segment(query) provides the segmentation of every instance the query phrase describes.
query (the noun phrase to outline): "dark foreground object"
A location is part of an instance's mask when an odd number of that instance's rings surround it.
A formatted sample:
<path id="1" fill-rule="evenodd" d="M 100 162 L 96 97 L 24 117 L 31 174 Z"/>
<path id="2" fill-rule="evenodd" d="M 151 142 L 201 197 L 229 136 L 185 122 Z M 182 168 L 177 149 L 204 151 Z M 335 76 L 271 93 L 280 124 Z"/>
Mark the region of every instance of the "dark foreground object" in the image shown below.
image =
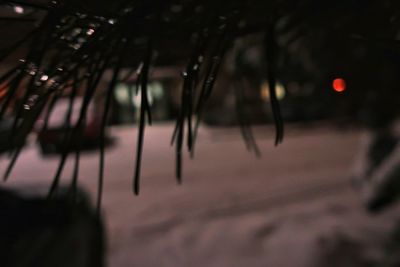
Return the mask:
<path id="1" fill-rule="evenodd" d="M 82 193 L 78 193 L 77 202 L 72 201 L 71 194 L 61 194 L 53 199 L 49 200 L 38 197 L 23 197 L 13 192 L 0 189 L 0 267 L 28 267 L 39 266 L 43 267 L 52 266 L 63 267 L 70 266 L 79 267 L 104 266 L 103 258 L 104 250 L 103 229 L 100 221 L 96 215 L 90 208 Z"/>
<path id="2" fill-rule="evenodd" d="M 38 143 L 39 143 L 42 155 L 48 155 L 61 154 L 67 151 L 69 152 L 78 151 L 94 151 L 100 148 L 101 141 L 100 134 L 100 130 L 94 131 L 90 131 L 91 129 L 86 130 L 81 133 L 78 138 L 72 138 L 72 140 L 68 142 L 65 141 L 65 134 L 67 131 L 67 129 L 59 128 L 61 129 L 48 129 L 39 133 L 38 136 Z M 109 136 L 105 136 L 104 145 L 105 147 L 109 147 L 113 145 L 115 140 Z"/>

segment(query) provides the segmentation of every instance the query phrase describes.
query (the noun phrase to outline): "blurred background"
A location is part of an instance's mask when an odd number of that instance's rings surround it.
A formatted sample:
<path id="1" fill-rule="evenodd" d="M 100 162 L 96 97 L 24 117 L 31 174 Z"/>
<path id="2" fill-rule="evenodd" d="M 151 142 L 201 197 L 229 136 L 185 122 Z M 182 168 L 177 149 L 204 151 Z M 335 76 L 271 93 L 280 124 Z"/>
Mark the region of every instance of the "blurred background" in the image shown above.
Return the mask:
<path id="1" fill-rule="evenodd" d="M 399 209 L 396 201 L 399 189 L 400 162 L 398 112 L 400 71 L 399 42 L 400 10 L 396 1 L 343 1 L 320 2 L 312 1 L 265 1 L 278 9 L 274 24 L 275 92 L 285 126 L 284 144 L 275 147 L 274 111 L 271 106 L 270 69 L 265 41 L 263 18 L 271 11 L 255 10 L 259 4 L 247 8 L 247 18 L 238 22 L 244 29 L 227 47 L 215 85 L 203 112 L 193 116 L 202 120 L 196 139 L 194 158 L 189 151 L 183 155 L 183 183 L 180 187 L 175 181 L 175 148 L 170 145 L 176 118 L 180 115 L 183 78 L 192 39 L 188 38 L 161 45 L 156 49 L 157 59 L 151 68 L 146 92 L 154 124 L 146 128 L 141 172 L 141 195 L 133 197 L 132 188 L 143 91 L 139 87 L 140 77 L 136 73 L 135 55 L 129 54 L 121 68 L 121 75 L 112 92 L 107 131 L 102 214 L 106 243 L 105 259 L 109 266 L 400 266 L 399 251 L 400 246 Z M 24 144 L 18 160 L 3 188 L 25 195 L 43 197 L 51 184 L 63 151 L 79 151 L 79 186 L 91 202 L 95 202 L 98 188 L 99 158 L 98 152 L 101 141 L 101 122 L 105 104 L 107 86 L 112 79 L 112 68 L 106 70 L 88 108 L 79 141 L 69 145 L 65 143 L 65 116 L 70 113 L 70 123 L 78 122 L 85 95 L 83 88 L 78 88 L 72 106 L 69 101 L 72 88 L 68 87 L 59 94 L 57 101 L 49 102 L 51 112 L 41 112 Z M 40 22 L 47 10 L 38 9 L 49 1 L 9 1 L 0 5 L 0 51 L 5 51 Z M 11 159 L 10 154 L 15 145 L 9 138 L 24 91 L 17 91 L 10 101 L 0 122 L 0 170 L 6 173 Z M 76 171 L 76 158 L 71 154 L 60 177 L 62 186 L 69 188 Z M 1 61 L 0 72 L 4 73 L 23 57 L 27 47 L 22 46 Z M 193 0 L 171 4 L 168 15 L 188 17 Z M 89 1 L 82 1 L 81 9 L 99 12 L 115 7 L 105 2 L 96 7 Z M 90 35 L 82 25 L 65 38 L 79 38 L 80 34 Z M 0 99 L 6 99 L 10 84 L 1 82 Z M 65 249 L 73 254 L 75 248 L 71 245 Z M 39 78 L 46 82 L 49 77 L 44 74 Z"/>

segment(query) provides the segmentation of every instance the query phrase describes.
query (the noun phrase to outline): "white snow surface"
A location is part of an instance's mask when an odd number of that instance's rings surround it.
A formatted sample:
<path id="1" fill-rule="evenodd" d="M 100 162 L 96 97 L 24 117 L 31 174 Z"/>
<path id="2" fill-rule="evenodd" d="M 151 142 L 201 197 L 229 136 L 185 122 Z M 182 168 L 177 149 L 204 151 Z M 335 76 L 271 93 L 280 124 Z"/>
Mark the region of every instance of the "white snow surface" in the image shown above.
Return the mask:
<path id="1" fill-rule="evenodd" d="M 140 196 L 136 197 L 131 193 L 137 133 L 135 128 L 127 127 L 112 128 L 111 133 L 116 139 L 116 145 L 107 150 L 103 209 L 108 239 L 108 264 L 112 267 L 138 266 L 142 267 L 161 266 L 171 267 L 184 266 L 232 267 L 239 266 L 303 267 L 322 266 L 366 266 L 384 257 L 383 249 L 399 217 L 396 205 L 380 214 L 372 215 L 365 211 L 358 194 L 352 188 L 348 178 L 357 149 L 361 131 L 337 128 L 327 124 L 302 126 L 289 124 L 284 144 L 278 147 L 273 147 L 274 129 L 268 126 L 254 127 L 255 136 L 263 156 L 259 159 L 247 152 L 238 128 L 224 129 L 202 128 L 199 133 L 194 160 L 190 160 L 187 154 L 184 160 L 183 185 L 177 186 L 174 176 L 174 148 L 169 145 L 173 128 L 173 124 L 162 124 L 147 128 L 143 158 Z M 47 189 L 55 172 L 58 161 L 57 157 L 42 158 L 36 146 L 32 143 L 23 152 L 6 186 L 15 187 Z M 96 193 L 99 155 L 95 152 L 82 154 L 80 173 L 80 183 L 94 198 Z M 63 183 L 70 183 L 72 160 L 70 160 L 63 175 Z M 1 171 L 5 168 L 7 160 L 4 156 L 1 160 Z"/>

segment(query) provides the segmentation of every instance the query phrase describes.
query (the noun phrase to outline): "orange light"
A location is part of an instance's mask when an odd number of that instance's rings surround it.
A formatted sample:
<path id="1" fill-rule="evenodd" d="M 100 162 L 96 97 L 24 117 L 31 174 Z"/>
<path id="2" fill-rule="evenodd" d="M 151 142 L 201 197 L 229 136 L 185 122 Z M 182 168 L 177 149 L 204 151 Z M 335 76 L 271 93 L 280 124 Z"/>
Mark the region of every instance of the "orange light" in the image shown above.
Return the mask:
<path id="1" fill-rule="evenodd" d="M 335 91 L 340 93 L 341 92 L 345 91 L 346 89 L 346 84 L 345 80 L 341 78 L 338 78 L 333 80 L 332 86 Z"/>

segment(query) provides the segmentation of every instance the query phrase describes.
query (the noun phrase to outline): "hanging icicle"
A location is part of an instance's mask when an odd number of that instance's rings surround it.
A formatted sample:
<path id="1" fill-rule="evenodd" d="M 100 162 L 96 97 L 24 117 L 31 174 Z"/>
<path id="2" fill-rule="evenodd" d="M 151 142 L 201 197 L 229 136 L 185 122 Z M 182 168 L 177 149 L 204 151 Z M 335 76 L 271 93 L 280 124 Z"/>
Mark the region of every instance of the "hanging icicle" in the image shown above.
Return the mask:
<path id="1" fill-rule="evenodd" d="M 100 209 L 104 181 L 105 151 L 105 135 L 114 89 L 118 83 L 127 81 L 137 71 L 136 89 L 141 99 L 133 181 L 133 190 L 136 195 L 140 193 L 140 180 L 145 130 L 146 125 L 152 123 L 151 109 L 148 94 L 148 86 L 151 68 L 155 54 L 164 55 L 170 47 L 164 48 L 162 44 L 170 40 L 190 40 L 191 51 L 189 55 L 182 53 L 181 61 L 186 58 L 187 65 L 182 73 L 183 84 L 181 95 L 181 105 L 171 142 L 175 145 L 176 161 L 176 177 L 178 182 L 182 182 L 182 166 L 184 147 L 193 158 L 199 126 L 204 114 L 207 101 L 210 98 L 227 52 L 237 37 L 253 30 L 243 28 L 241 22 L 246 10 L 250 5 L 246 2 L 239 3 L 233 2 L 204 1 L 195 5 L 189 1 L 179 4 L 174 1 L 123 1 L 109 10 L 102 12 L 82 8 L 77 1 L 52 1 L 47 4 L 37 4 L 25 1 L 6 0 L 3 4 L 20 6 L 27 9 L 41 11 L 28 19 L 38 19 L 36 24 L 20 38 L 0 52 L 0 62 L 11 59 L 16 50 L 25 49 L 23 60 L 12 62 L 10 70 L 0 75 L 0 87 L 4 95 L 0 100 L 0 117 L 14 115 L 14 121 L 10 141 L 15 144 L 9 165 L 4 176 L 5 180 L 9 177 L 21 151 L 23 144 L 39 117 L 44 115 L 42 131 L 46 129 L 53 110 L 58 100 L 62 97 L 69 96 L 68 110 L 65 119 L 65 133 L 63 137 L 63 149 L 49 192 L 49 197 L 56 195 L 68 156 L 74 151 L 74 167 L 70 190 L 75 193 L 78 180 L 81 138 L 89 106 L 95 94 L 99 90 L 99 83 L 107 70 L 112 70 L 112 77 L 105 91 L 104 108 L 100 124 L 99 171 L 97 205 Z M 276 143 L 281 143 L 283 136 L 283 125 L 275 92 L 276 81 L 274 25 L 270 24 L 267 29 L 266 40 L 269 84 L 271 92 L 271 102 L 277 129 Z M 248 124 L 242 119 L 243 136 L 248 147 L 259 154 Z M 83 100 L 77 121 L 71 120 L 75 97 L 83 93 Z M 121 76 L 121 69 L 127 65 L 130 69 Z M 186 18 L 188 12 L 194 15 Z M 15 106 L 16 98 L 20 103 Z"/>

